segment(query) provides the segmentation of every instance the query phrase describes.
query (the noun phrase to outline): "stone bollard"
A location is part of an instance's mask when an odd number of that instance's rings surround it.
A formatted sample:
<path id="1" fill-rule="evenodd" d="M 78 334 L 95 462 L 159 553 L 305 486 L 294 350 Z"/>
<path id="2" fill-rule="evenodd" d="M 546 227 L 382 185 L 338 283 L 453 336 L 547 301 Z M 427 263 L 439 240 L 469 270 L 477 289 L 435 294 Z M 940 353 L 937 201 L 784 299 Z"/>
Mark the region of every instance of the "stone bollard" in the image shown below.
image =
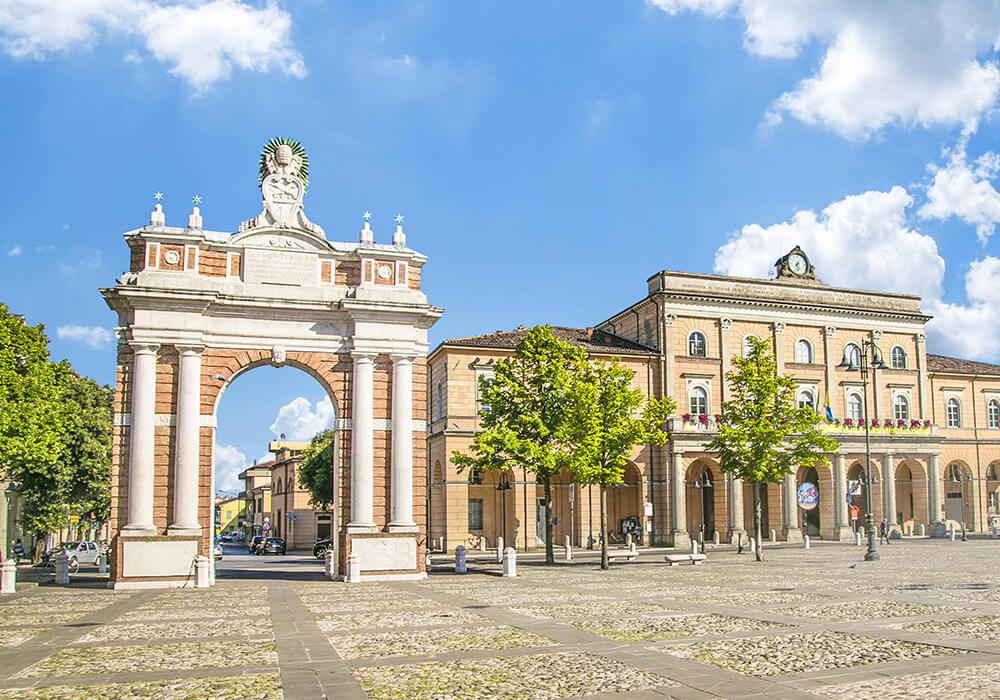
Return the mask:
<path id="1" fill-rule="evenodd" d="M 810 539 L 808 535 L 804 535 L 803 538 L 803 545 L 804 549 L 810 549 Z"/>
<path id="2" fill-rule="evenodd" d="M 497 537 L 497 544 L 496 551 L 497 563 L 502 565 L 503 561 L 504 543 L 503 537 Z"/>
<path id="3" fill-rule="evenodd" d="M 907 525 L 906 530 L 906 534 L 909 538 L 913 536 L 913 528 L 912 523 L 911 525 Z"/>
<path id="4" fill-rule="evenodd" d="M 360 555 L 356 553 L 352 553 L 347 560 L 346 583 L 361 583 L 361 560 Z"/>
<path id="5" fill-rule="evenodd" d="M 717 546 L 719 545 L 720 541 L 720 536 L 718 531 L 713 532 L 713 544 Z"/>
<path id="6" fill-rule="evenodd" d="M 211 570 L 212 560 L 202 554 L 195 557 L 195 588 L 209 588 L 211 584 Z"/>
<path id="7" fill-rule="evenodd" d="M 751 554 L 756 552 L 756 542 L 755 538 L 751 537 L 750 537 L 748 541 L 749 545 L 749 549 L 748 550 Z"/>
<path id="8" fill-rule="evenodd" d="M 572 546 L 569 535 L 565 536 L 564 544 L 565 560 L 568 561 L 572 561 L 573 555 Z"/>
<path id="9" fill-rule="evenodd" d="M 486 545 L 487 544 L 485 536 L 481 536 L 478 541 L 478 548 L 480 552 L 486 552 Z"/>
<path id="10" fill-rule="evenodd" d="M 774 529 L 770 529 L 770 543 L 774 545 L 777 541 L 776 536 L 776 532 Z"/>
<path id="11" fill-rule="evenodd" d="M 55 584 L 60 585 L 65 585 L 69 584 L 69 579 L 68 556 L 65 551 L 59 550 L 53 557 L 55 564 Z"/>
<path id="12" fill-rule="evenodd" d="M 333 579 L 334 575 L 333 556 L 333 552 L 332 548 L 328 548 L 324 553 L 325 576 L 330 579 Z"/>
<path id="13" fill-rule="evenodd" d="M 630 542 L 629 550 L 630 554 L 637 554 L 637 545 L 635 541 Z"/>
<path id="14" fill-rule="evenodd" d="M 103 574 L 108 572 L 107 564 L 107 554 L 103 553 L 98 556 L 97 562 L 98 566 L 98 572 Z"/>
<path id="15" fill-rule="evenodd" d="M 956 538 L 956 532 L 954 527 L 950 525 L 949 530 L 949 537 L 950 541 L 954 542 Z"/>
<path id="16" fill-rule="evenodd" d="M 854 544 L 859 547 L 862 543 L 862 536 L 860 532 L 861 531 L 855 531 L 854 536 L 855 534 L 854 540 L 855 540 Z"/>
<path id="17" fill-rule="evenodd" d="M 633 538 L 631 533 L 626 533 L 625 540 L 625 544 L 627 548 L 631 548 L 631 545 Z"/>
<path id="18" fill-rule="evenodd" d="M 507 547 L 503 553 L 503 577 L 516 577 L 516 551 L 511 547 Z"/>
<path id="19" fill-rule="evenodd" d="M 431 555 L 428 551 L 425 554 L 425 572 L 430 571 L 432 566 Z"/>
<path id="20" fill-rule="evenodd" d="M 455 550 L 455 573 L 460 574 L 465 574 L 467 570 L 466 553 L 466 549 L 464 545 L 458 545 Z"/>
<path id="21" fill-rule="evenodd" d="M 0 594 L 12 594 L 16 592 L 16 574 L 17 568 L 15 559 L 9 559 L 0 564 Z"/>
<path id="22" fill-rule="evenodd" d="M 992 525 L 992 539 L 996 540 L 997 538 L 998 540 L 998 530 L 996 525 Z"/>
<path id="23" fill-rule="evenodd" d="M 439 537 L 437 543 L 436 551 L 444 551 L 444 537 Z"/>
<path id="24" fill-rule="evenodd" d="M 698 552 L 698 543 L 696 540 L 692 540 L 691 543 L 691 553 L 693 554 L 697 554 Z"/>
<path id="25" fill-rule="evenodd" d="M 919 533 L 921 537 L 925 536 L 926 529 L 925 531 L 925 525 L 921 524 L 919 528 Z"/>

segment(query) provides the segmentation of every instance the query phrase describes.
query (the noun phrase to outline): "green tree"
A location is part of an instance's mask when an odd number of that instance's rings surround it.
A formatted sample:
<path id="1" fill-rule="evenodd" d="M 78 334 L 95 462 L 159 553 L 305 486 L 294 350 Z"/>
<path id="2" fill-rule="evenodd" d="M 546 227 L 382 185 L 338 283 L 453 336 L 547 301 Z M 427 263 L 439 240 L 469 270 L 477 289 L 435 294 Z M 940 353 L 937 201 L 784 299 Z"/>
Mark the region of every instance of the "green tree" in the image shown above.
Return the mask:
<path id="1" fill-rule="evenodd" d="M 607 497 L 607 485 L 622 483 L 625 465 L 636 445 L 663 445 L 668 435 L 660 428 L 674 409 L 675 403 L 670 399 L 659 400 L 646 398 L 640 390 L 632 386 L 633 371 L 614 362 L 596 362 L 585 368 L 572 390 L 573 399 L 569 436 L 579 456 L 573 467 L 575 480 L 582 485 L 600 485 L 601 569 L 608 569 Z"/>
<path id="2" fill-rule="evenodd" d="M 298 470 L 298 481 L 300 486 L 307 491 L 314 506 L 326 510 L 332 505 L 334 499 L 333 488 L 333 456 L 335 431 L 331 429 L 317 434 L 312 439 L 308 447 L 304 450 Z"/>
<path id="3" fill-rule="evenodd" d="M 586 355 L 582 349 L 556 338 L 550 326 L 539 326 L 531 329 L 515 349 L 513 357 L 495 363 L 492 381 L 481 380 L 480 430 L 473 439 L 469 454 L 454 451 L 451 458 L 460 472 L 467 469 L 499 470 L 520 467 L 533 474 L 544 488 L 545 545 L 546 563 L 553 564 L 551 479 L 565 468 L 572 473 L 577 454 L 571 447 L 568 437 L 573 399 L 573 385 L 586 366 Z"/>
<path id="4" fill-rule="evenodd" d="M 68 370 L 61 385 L 61 398 L 66 415 L 60 460 L 64 474 L 68 479 L 66 498 L 70 515 L 79 517 L 81 521 L 91 521 L 95 524 L 106 522 L 109 516 L 110 495 L 112 417 L 112 392 L 109 387 L 100 385 L 91 379 Z"/>
<path id="5" fill-rule="evenodd" d="M 776 361 L 766 342 L 750 337 L 750 350 L 745 357 L 734 358 L 735 369 L 726 374 L 732 398 L 723 403 L 716 436 L 705 449 L 718 452 L 721 470 L 751 484 L 753 488 L 753 528 L 757 543 L 756 554 L 757 561 L 762 561 L 760 484 L 777 484 L 797 466 L 819 466 L 827 460 L 826 454 L 836 449 L 839 443 L 816 428 L 820 418 L 812 407 L 797 407 L 795 401 L 795 383 L 791 377 L 778 374 Z"/>

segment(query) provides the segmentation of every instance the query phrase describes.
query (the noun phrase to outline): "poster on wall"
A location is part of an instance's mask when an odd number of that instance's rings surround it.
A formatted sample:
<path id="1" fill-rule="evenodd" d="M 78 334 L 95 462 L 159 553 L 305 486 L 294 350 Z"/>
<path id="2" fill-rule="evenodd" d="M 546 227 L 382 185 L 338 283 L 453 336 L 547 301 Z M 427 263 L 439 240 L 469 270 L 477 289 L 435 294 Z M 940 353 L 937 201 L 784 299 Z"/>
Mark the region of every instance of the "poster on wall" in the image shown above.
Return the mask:
<path id="1" fill-rule="evenodd" d="M 811 510 L 817 506 L 819 498 L 819 494 L 817 486 L 811 483 L 806 482 L 799 486 L 797 492 L 797 502 L 800 507 L 805 510 Z"/>

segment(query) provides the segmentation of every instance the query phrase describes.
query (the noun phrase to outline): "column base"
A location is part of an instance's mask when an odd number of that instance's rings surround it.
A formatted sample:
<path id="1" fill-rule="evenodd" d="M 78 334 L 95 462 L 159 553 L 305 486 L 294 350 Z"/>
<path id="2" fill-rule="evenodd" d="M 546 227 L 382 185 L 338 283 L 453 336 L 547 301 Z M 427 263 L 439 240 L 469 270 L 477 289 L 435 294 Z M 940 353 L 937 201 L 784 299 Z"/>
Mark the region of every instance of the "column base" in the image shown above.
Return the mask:
<path id="1" fill-rule="evenodd" d="M 785 541 L 789 543 L 799 543 L 803 542 L 803 534 L 801 528 L 787 528 L 782 531 L 782 535 Z"/>
<path id="2" fill-rule="evenodd" d="M 129 524 L 124 526 L 120 529 L 119 534 L 122 537 L 147 537 L 159 535 L 157 528 L 151 524 Z"/>
<path id="3" fill-rule="evenodd" d="M 668 538 L 673 548 L 684 549 L 689 549 L 691 545 L 691 539 L 689 535 L 686 531 L 675 530 L 671 532 Z"/>
<path id="4" fill-rule="evenodd" d="M 396 523 L 390 522 L 387 526 L 387 531 L 391 533 L 397 533 L 418 534 L 419 529 L 416 523 Z"/>
<path id="5" fill-rule="evenodd" d="M 834 528 L 834 540 L 841 542 L 854 542 L 855 537 L 854 532 L 849 526 L 841 526 Z"/>
<path id="6" fill-rule="evenodd" d="M 169 525 L 167 534 L 173 536 L 201 536 L 202 532 L 201 526 L 196 524 L 192 525 L 182 524 Z"/>
<path id="7" fill-rule="evenodd" d="M 747 534 L 743 529 L 739 528 L 740 529 L 731 529 L 727 534 L 728 543 L 736 547 L 738 539 L 738 536 L 741 536 L 744 547 L 749 546 L 749 539 Z"/>
<path id="8" fill-rule="evenodd" d="M 378 533 L 378 526 L 374 523 L 349 523 L 346 527 L 346 532 L 349 534 L 367 534 Z"/>

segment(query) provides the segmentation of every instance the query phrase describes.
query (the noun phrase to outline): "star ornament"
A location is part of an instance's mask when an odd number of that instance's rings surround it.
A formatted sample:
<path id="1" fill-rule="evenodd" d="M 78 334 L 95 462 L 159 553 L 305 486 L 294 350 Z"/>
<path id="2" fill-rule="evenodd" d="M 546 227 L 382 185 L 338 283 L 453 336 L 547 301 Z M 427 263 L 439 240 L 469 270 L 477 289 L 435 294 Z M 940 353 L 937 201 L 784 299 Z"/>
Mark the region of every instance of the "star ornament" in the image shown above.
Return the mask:
<path id="1" fill-rule="evenodd" d="M 164 196 L 162 192 L 158 191 L 157 191 L 153 194 L 154 200 L 158 202 L 162 200 Z"/>
<path id="2" fill-rule="evenodd" d="M 367 210 L 363 212 L 362 216 L 363 220 L 367 221 L 371 221 L 372 215 L 370 211 Z"/>
<path id="3" fill-rule="evenodd" d="M 199 204 L 202 202 L 202 198 L 198 195 L 194 195 L 192 198 L 192 202 L 195 204 Z"/>
<path id="4" fill-rule="evenodd" d="M 400 214 L 397 214 L 394 219 L 395 223 L 400 225 L 402 224 L 404 220 L 404 216 Z"/>

